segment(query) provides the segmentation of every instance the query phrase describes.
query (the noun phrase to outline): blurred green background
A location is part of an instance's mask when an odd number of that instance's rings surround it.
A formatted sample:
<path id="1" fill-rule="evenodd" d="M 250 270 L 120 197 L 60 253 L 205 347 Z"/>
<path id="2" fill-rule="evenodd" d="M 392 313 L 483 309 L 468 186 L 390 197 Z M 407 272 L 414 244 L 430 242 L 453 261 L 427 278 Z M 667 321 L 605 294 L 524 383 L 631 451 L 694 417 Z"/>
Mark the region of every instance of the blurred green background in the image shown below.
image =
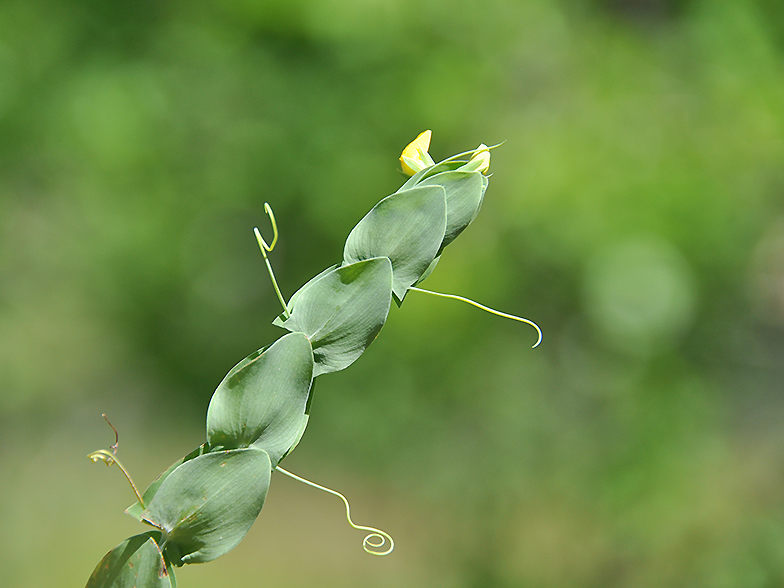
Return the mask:
<path id="1" fill-rule="evenodd" d="M 238 0 L 223 2 L 75 0 L 6 0 L 0 4 L 0 522 L 0 582 L 7 587 L 82 586 L 105 551 L 143 528 L 121 511 L 134 499 L 119 471 L 88 462 L 86 453 L 111 444 L 114 435 L 99 416 L 105 411 L 120 431 L 120 457 L 142 487 L 203 440 L 207 401 L 224 374 L 245 355 L 283 334 L 269 323 L 280 311 L 252 234 L 254 225 L 270 234 L 262 203 L 273 204 L 282 238 L 271 257 L 285 295 L 340 258 L 348 231 L 376 202 L 402 185 L 397 156 L 423 129 L 432 128 L 435 160 L 479 145 L 507 141 L 493 153 L 491 182 L 480 217 L 449 249 L 425 287 L 470 297 L 539 322 L 545 342 L 533 351 L 534 330 L 455 302 L 411 294 L 363 357 L 350 369 L 318 379 L 309 430 L 285 467 L 348 494 L 356 522 L 384 528 L 399 542 L 392 557 L 366 556 L 337 499 L 275 475 L 265 509 L 242 545 L 218 561 L 180 570 L 182 588 L 222 586 L 537 587 L 771 587 L 784 585 L 784 7 L 779 0 Z"/>

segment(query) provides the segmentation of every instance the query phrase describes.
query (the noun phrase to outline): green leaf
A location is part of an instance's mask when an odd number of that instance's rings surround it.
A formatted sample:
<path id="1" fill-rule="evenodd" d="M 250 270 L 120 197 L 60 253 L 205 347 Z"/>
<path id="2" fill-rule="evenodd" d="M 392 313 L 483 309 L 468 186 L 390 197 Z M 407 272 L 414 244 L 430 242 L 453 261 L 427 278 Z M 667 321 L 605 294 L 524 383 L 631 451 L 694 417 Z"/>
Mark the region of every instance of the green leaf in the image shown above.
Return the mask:
<path id="1" fill-rule="evenodd" d="M 86 588 L 171 588 L 176 585 L 172 571 L 166 564 L 159 545 L 161 540 L 161 532 L 153 531 L 131 537 L 114 548 L 99 562 L 87 583 Z"/>
<path id="2" fill-rule="evenodd" d="M 381 200 L 354 228 L 349 235 L 344 250 L 344 262 L 349 263 L 380 256 L 388 257 L 392 263 L 393 279 L 392 291 L 398 299 L 402 299 L 410 286 L 420 279 L 435 257 L 443 241 L 447 222 L 445 192 L 443 187 L 436 185 L 413 188 L 398 192 Z"/>
<path id="3" fill-rule="evenodd" d="M 183 463 L 165 478 L 145 510 L 143 520 L 165 531 L 167 538 L 165 552 L 174 565 L 206 562 L 221 556 L 235 547 L 247 533 L 262 508 L 270 482 L 271 462 L 267 452 L 256 448 L 246 448 L 204 454 Z"/>
<path id="4" fill-rule="evenodd" d="M 390 260 L 384 256 L 330 269 L 306 284 L 293 296 L 289 304 L 290 317 L 286 319 L 279 317 L 273 323 L 294 332 L 304 333 L 310 341 L 315 359 L 314 376 L 346 368 L 357 359 L 377 336 L 385 321 L 391 304 L 392 282 L 392 268 Z"/>
<path id="5" fill-rule="evenodd" d="M 164 480 L 179 466 L 183 463 L 205 453 L 206 453 L 206 444 L 202 444 L 194 450 L 174 463 L 165 471 L 156 478 L 145 491 L 142 497 L 145 504 L 149 504 L 153 497 Z M 144 507 L 137 501 L 126 509 L 126 513 L 138 520 L 142 522 L 142 516 L 144 512 Z"/>
<path id="6" fill-rule="evenodd" d="M 310 285 L 322 278 L 322 277 L 340 267 L 340 264 L 335 264 L 316 275 L 303 286 L 293 294 L 288 303 L 287 307 L 290 310 L 296 305 L 298 300 L 302 293 L 308 290 Z M 272 324 L 276 324 L 274 320 Z M 280 327 L 280 324 L 276 325 Z"/>
<path id="7" fill-rule="evenodd" d="M 425 169 L 418 172 L 409 178 L 397 192 L 406 190 L 414 187 L 426 178 L 439 173 L 447 171 L 455 170 L 469 162 L 465 159 L 458 159 L 456 160 L 449 160 L 438 163 L 434 166 Z"/>
<path id="8" fill-rule="evenodd" d="M 238 364 L 221 382 L 211 400 L 207 414 L 207 438 L 212 451 L 217 447 L 232 448 L 255 446 L 269 453 L 273 469 L 282 457 L 297 443 L 307 422 L 306 407 L 313 376 L 314 362 L 312 349 L 309 340 L 301 333 L 288 333 L 260 354 L 256 352 Z"/>
<path id="9" fill-rule="evenodd" d="M 421 277 L 412 285 L 416 286 L 425 281 L 434 270 L 440 260 L 441 254 L 440 254 L 435 257 Z M 398 306 L 402 305 L 402 300 L 398 302 Z"/>
<path id="10" fill-rule="evenodd" d="M 487 178 L 479 172 L 449 171 L 427 177 L 416 187 L 434 185 L 442 186 L 446 191 L 447 223 L 442 249 L 454 240 L 476 217 L 479 212 L 487 185 Z"/>

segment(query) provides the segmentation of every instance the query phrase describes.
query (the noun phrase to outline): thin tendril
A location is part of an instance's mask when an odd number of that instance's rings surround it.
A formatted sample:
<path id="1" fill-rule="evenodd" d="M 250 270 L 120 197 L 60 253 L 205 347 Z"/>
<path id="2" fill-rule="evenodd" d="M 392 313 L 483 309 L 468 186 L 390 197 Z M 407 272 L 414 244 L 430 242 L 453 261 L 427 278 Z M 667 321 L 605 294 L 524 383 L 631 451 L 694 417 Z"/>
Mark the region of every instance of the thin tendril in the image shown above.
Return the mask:
<path id="1" fill-rule="evenodd" d="M 458 300 L 465 302 L 492 314 L 506 318 L 519 321 L 530 325 L 535 328 L 538 334 L 538 340 L 531 348 L 536 348 L 542 341 L 543 336 L 541 330 L 538 325 L 531 320 L 492 309 L 479 303 L 464 297 L 456 295 L 440 293 L 427 290 L 411 286 L 410 289 L 416 291 L 436 296 Z"/>
<path id="2" fill-rule="evenodd" d="M 370 531 L 363 541 L 363 549 L 368 553 L 373 555 L 382 556 L 390 554 L 394 548 L 394 541 L 390 535 L 383 531 L 375 528 L 357 525 L 352 520 L 350 514 L 350 508 L 348 500 L 340 493 L 300 477 L 278 466 L 276 470 L 296 480 L 318 489 L 334 495 L 342 499 L 346 508 L 346 515 L 349 525 L 357 530 Z M 384 551 L 376 551 L 384 546 L 388 540 L 390 546 Z"/>
<path id="3" fill-rule="evenodd" d="M 438 165 L 450 162 L 464 156 L 476 154 L 475 153 L 480 150 L 478 148 L 456 154 L 445 159 L 435 164 Z M 501 143 L 495 144 L 486 148 L 481 150 L 481 152 L 488 151 L 495 149 L 503 145 L 507 141 L 502 141 Z"/>
<path id="4" fill-rule="evenodd" d="M 101 415 L 110 427 L 111 427 L 115 434 L 115 443 L 109 447 L 112 449 L 112 454 L 116 454 L 119 442 L 119 436 L 118 432 L 108 419 L 107 415 L 104 413 Z"/>
<path id="5" fill-rule="evenodd" d="M 266 265 L 272 283 L 277 296 L 283 308 L 283 314 L 287 319 L 290 315 L 286 303 L 282 295 L 274 274 L 271 264 L 266 253 L 273 251 L 278 239 L 278 230 L 274 214 L 269 204 L 265 202 L 264 207 L 265 213 L 269 216 L 273 231 L 273 239 L 271 245 L 267 245 L 258 228 L 254 228 L 254 232 Z"/>
<path id="6" fill-rule="evenodd" d="M 119 467 L 131 486 L 141 506 L 144 508 L 144 503 L 142 497 L 128 472 L 116 456 L 117 447 L 119 439 L 118 432 L 109 421 L 105 414 L 102 414 L 103 417 L 115 433 L 115 444 L 111 446 L 112 452 L 102 449 L 89 454 L 87 457 L 94 462 L 102 461 L 108 466 L 115 464 Z"/>

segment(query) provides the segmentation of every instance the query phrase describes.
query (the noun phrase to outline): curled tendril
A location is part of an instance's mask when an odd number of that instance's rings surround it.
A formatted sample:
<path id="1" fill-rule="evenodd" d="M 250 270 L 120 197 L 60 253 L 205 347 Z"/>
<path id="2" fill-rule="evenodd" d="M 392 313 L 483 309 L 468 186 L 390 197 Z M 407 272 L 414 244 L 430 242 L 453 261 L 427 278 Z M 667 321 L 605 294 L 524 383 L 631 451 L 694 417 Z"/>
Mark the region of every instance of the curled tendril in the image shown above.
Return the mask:
<path id="1" fill-rule="evenodd" d="M 269 246 L 262 236 L 258 228 L 254 227 L 254 232 L 276 294 L 283 308 L 283 314 L 287 319 L 290 315 L 285 301 L 278 285 L 270 262 L 266 253 L 273 251 L 278 239 L 278 229 L 274 214 L 270 205 L 265 202 L 264 207 L 265 212 L 269 218 L 273 231 L 273 237 L 272 242 Z"/>
<path id="2" fill-rule="evenodd" d="M 536 348 L 542 341 L 543 336 L 541 330 L 538 325 L 531 320 L 492 309 L 479 303 L 464 297 L 456 295 L 440 293 L 418 288 L 413 286 L 409 289 L 416 291 L 441 297 L 453 299 L 465 302 L 492 314 L 518 321 L 528 324 L 535 328 L 538 334 L 538 340 L 531 348 Z"/>
<path id="3" fill-rule="evenodd" d="M 362 546 L 365 551 L 371 555 L 382 556 L 390 554 L 394 549 L 394 541 L 390 535 L 381 530 L 371 527 L 357 525 L 351 520 L 349 503 L 345 496 L 338 492 L 315 483 L 300 477 L 280 467 L 276 467 L 276 470 L 298 481 L 341 498 L 345 505 L 347 521 L 352 528 L 364 531 L 369 531 L 369 534 L 364 538 Z M 386 550 L 380 551 L 388 542 L 389 546 Z"/>
<path id="4" fill-rule="evenodd" d="M 111 452 L 103 449 L 90 453 L 87 457 L 94 462 L 103 461 L 108 467 L 114 464 L 116 464 L 128 481 L 132 488 L 141 506 L 144 507 L 144 503 L 142 497 L 128 472 L 116 456 L 117 448 L 119 440 L 119 436 L 117 430 L 109 421 L 105 414 L 102 414 L 103 417 L 115 433 L 115 443 L 109 447 L 113 450 Z"/>
<path id="5" fill-rule="evenodd" d="M 258 228 L 255 228 L 254 231 L 261 247 L 261 248 L 267 252 L 271 252 L 274 248 L 278 239 L 278 230 L 274 214 L 270 205 L 265 202 L 264 209 L 270 220 L 273 231 L 273 237 L 272 244 L 268 245 L 259 232 Z"/>

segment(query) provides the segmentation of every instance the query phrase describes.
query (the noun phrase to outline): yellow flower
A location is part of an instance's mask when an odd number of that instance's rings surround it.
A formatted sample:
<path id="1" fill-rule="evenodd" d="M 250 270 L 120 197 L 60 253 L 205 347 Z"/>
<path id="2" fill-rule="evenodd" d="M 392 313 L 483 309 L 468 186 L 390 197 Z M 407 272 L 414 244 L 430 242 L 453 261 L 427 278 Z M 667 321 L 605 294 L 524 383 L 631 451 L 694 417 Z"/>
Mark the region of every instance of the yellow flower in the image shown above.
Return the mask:
<path id="1" fill-rule="evenodd" d="M 490 152 L 488 147 L 485 144 L 481 144 L 474 152 L 469 162 L 460 168 L 460 170 L 469 171 L 478 171 L 484 174 L 486 174 L 489 169 L 490 161 Z"/>
<path id="2" fill-rule="evenodd" d="M 400 160 L 403 172 L 411 176 L 422 170 L 423 170 L 436 164 L 428 152 L 431 136 L 431 130 L 426 130 L 418 135 L 415 140 L 408 144 L 401 154 Z"/>

